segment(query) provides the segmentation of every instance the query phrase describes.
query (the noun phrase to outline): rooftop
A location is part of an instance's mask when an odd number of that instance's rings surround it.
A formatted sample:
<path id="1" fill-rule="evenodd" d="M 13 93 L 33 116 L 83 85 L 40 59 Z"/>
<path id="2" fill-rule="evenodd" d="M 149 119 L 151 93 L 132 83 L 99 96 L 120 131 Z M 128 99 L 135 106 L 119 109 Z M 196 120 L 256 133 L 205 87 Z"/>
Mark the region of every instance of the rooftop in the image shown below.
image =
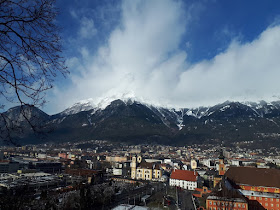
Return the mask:
<path id="1" fill-rule="evenodd" d="M 276 169 L 259 168 L 245 167 L 230 167 L 226 173 L 225 175 L 230 181 L 235 183 L 238 184 L 243 184 L 252 186 L 256 186 L 273 187 L 280 188 L 280 170 Z"/>
<path id="2" fill-rule="evenodd" d="M 171 179 L 175 179 L 189 181 L 195 181 L 193 182 L 197 181 L 197 179 L 198 173 L 196 171 L 182 170 L 173 170 L 171 174 Z"/>

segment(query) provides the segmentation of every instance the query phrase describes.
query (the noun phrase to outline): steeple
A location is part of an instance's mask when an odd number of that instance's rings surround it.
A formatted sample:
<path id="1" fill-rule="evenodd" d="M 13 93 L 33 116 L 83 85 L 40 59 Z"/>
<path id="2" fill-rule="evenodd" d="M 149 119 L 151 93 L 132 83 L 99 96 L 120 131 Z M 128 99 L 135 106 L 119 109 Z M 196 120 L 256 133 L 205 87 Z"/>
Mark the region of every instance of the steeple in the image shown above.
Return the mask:
<path id="1" fill-rule="evenodd" d="M 224 161 L 225 158 L 223 154 L 223 150 L 221 148 L 220 152 L 219 159 L 223 159 Z"/>
<path id="2" fill-rule="evenodd" d="M 224 160 L 225 158 L 223 154 L 223 150 L 221 148 L 219 158 L 219 175 L 224 175 L 225 173 L 225 167 Z"/>

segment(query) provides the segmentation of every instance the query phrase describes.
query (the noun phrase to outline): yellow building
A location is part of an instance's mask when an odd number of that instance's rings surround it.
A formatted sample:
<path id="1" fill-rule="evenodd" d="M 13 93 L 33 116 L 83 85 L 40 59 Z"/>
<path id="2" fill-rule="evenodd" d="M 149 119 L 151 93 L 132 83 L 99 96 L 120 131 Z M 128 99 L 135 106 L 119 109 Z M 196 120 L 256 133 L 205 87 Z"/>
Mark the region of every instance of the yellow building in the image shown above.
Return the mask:
<path id="1" fill-rule="evenodd" d="M 191 169 L 196 169 L 197 167 L 197 161 L 195 159 L 191 159 Z"/>
<path id="2" fill-rule="evenodd" d="M 135 155 L 133 158 L 132 156 L 131 169 L 131 177 L 132 179 L 149 180 L 157 180 L 161 178 L 162 176 L 162 171 L 160 168 L 159 163 L 150 163 L 142 160 L 141 156 L 138 156 L 136 159 Z"/>

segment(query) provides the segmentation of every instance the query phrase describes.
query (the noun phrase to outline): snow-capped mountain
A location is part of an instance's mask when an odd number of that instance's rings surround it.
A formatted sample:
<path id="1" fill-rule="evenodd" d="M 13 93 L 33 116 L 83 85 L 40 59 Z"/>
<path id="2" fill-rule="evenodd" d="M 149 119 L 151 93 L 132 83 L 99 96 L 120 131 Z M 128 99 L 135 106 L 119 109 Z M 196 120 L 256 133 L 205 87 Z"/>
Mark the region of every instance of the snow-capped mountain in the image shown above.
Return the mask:
<path id="1" fill-rule="evenodd" d="M 77 103 L 58 114 L 50 116 L 39 110 L 34 113 L 47 125 L 53 129 L 45 140 L 60 141 L 70 141 L 88 139 L 108 139 L 122 141 L 159 141 L 167 143 L 176 142 L 188 142 L 203 141 L 211 139 L 218 139 L 232 141 L 247 140 L 278 137 L 280 132 L 280 102 L 233 102 L 229 101 L 209 107 L 187 108 L 178 109 L 162 107 L 138 101 L 134 98 L 127 97 L 124 100 L 109 98 L 97 101 L 93 101 L 92 99 L 81 101 Z M 16 108 L 12 108 L 4 114 L 17 118 Z M 33 139 L 29 135 L 21 138 Z"/>
<path id="2" fill-rule="evenodd" d="M 81 101 L 80 101 L 76 103 L 70 107 L 66 109 L 62 112 L 59 114 L 62 116 L 70 115 L 78 113 L 83 111 L 87 111 L 92 110 L 95 106 L 93 100 L 94 99 L 89 99 Z"/>

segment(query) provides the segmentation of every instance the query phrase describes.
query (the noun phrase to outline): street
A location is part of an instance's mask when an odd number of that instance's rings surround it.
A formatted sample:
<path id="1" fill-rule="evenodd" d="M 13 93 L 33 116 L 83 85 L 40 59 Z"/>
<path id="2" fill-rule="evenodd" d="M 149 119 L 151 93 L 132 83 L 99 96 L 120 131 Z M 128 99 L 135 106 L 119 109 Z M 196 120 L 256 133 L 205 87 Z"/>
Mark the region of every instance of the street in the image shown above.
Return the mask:
<path id="1" fill-rule="evenodd" d="M 191 192 L 186 190 L 180 189 L 177 190 L 178 196 L 178 205 L 181 210 L 194 210 L 196 209 L 193 202 L 192 197 L 192 196 Z"/>

